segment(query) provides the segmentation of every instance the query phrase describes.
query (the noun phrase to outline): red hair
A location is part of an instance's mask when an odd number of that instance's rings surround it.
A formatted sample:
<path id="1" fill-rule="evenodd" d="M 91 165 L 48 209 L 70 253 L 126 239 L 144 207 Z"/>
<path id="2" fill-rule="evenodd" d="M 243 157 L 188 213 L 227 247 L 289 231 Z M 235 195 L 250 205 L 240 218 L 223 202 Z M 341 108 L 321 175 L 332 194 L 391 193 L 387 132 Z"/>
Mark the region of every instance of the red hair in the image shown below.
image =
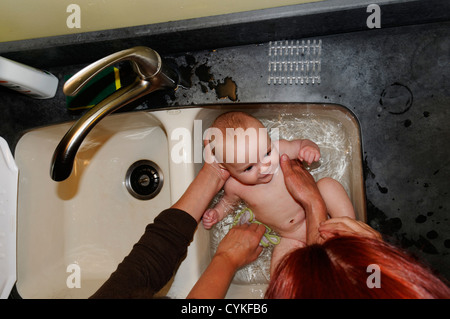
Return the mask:
<path id="1" fill-rule="evenodd" d="M 299 298 L 303 299 L 314 298 L 326 299 L 343 298 L 369 298 L 394 299 L 409 298 L 413 299 L 450 298 L 450 288 L 427 268 L 412 257 L 399 249 L 381 240 L 350 236 L 340 236 L 329 239 L 321 245 L 316 244 L 295 250 L 284 258 L 277 267 L 266 292 L 265 298 L 280 298 L 284 299 Z M 373 263 L 379 267 L 380 288 L 369 288 L 367 282 L 373 271 L 368 271 L 367 267 Z"/>

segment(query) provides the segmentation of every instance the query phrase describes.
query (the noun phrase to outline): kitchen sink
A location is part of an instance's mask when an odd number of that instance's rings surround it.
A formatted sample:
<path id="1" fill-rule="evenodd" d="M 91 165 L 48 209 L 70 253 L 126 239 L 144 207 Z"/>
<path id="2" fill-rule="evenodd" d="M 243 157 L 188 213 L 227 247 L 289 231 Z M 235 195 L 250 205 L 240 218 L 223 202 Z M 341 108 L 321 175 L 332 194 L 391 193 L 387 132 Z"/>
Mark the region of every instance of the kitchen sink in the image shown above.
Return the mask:
<path id="1" fill-rule="evenodd" d="M 344 106 L 328 104 L 286 103 L 280 104 L 240 104 L 210 105 L 119 113 L 108 116 L 95 126 L 83 142 L 76 156 L 72 174 L 64 182 L 55 182 L 49 177 L 50 163 L 55 148 L 72 123 L 63 123 L 30 130 L 20 138 L 15 151 L 15 160 L 19 169 L 17 220 L 17 293 L 23 298 L 86 298 L 93 294 L 112 273 L 142 235 L 146 226 L 163 210 L 178 200 L 203 165 L 197 154 L 202 134 L 219 114 L 232 110 L 246 111 L 258 118 L 270 129 L 278 129 L 281 138 L 309 138 L 317 142 L 322 152 L 321 162 L 309 169 L 316 179 L 330 175 L 342 183 L 350 196 L 359 220 L 366 221 L 366 210 L 362 166 L 360 129 L 357 119 Z M 171 282 L 159 293 L 174 298 L 185 298 L 188 293 L 208 264 L 214 251 L 213 230 L 206 231 L 200 224 L 186 256 Z M 262 298 L 267 285 L 267 277 L 264 273 L 246 282 L 246 275 L 238 273 L 230 287 L 227 298 Z M 156 181 L 148 179 L 157 174 L 157 193 L 147 198 L 140 198 L 130 191 L 130 184 L 135 183 L 145 186 Z M 134 182 L 130 182 L 131 172 L 139 166 Z M 179 132 L 187 134 L 188 139 L 181 140 Z M 332 138 L 339 138 L 339 146 Z M 308 129 L 304 123 L 313 123 Z M 186 147 L 180 150 L 180 142 Z"/>

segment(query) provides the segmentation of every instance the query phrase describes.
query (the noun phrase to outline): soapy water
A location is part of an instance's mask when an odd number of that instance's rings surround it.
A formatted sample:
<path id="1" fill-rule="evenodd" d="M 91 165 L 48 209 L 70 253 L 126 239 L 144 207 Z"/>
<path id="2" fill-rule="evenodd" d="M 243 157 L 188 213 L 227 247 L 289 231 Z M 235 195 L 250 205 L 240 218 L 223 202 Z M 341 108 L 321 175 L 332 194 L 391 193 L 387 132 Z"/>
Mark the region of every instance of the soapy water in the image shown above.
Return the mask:
<path id="1" fill-rule="evenodd" d="M 317 181 L 324 177 L 330 177 L 340 182 L 350 196 L 349 186 L 350 182 L 350 167 L 352 150 L 348 134 L 342 124 L 338 121 L 330 118 L 320 117 L 313 114 L 306 114 L 300 117 L 296 117 L 290 114 L 281 114 L 275 119 L 271 118 L 257 117 L 271 134 L 272 129 L 277 128 L 280 139 L 290 140 L 299 139 L 308 139 L 314 142 L 320 147 L 321 157 L 318 162 L 305 167 Z M 270 265 L 271 257 L 274 246 L 270 244 L 268 248 L 264 248 L 258 259 L 237 271 L 233 279 L 233 284 L 265 284 L 269 282 L 270 278 Z M 214 255 L 218 245 L 223 238 L 232 226 L 236 215 L 246 207 L 244 202 L 240 202 L 233 207 L 230 207 L 231 213 L 211 228 L 211 255 Z M 223 190 L 216 195 L 211 204 L 211 208 L 215 205 L 223 195 Z M 270 136 L 274 139 L 277 137 Z"/>

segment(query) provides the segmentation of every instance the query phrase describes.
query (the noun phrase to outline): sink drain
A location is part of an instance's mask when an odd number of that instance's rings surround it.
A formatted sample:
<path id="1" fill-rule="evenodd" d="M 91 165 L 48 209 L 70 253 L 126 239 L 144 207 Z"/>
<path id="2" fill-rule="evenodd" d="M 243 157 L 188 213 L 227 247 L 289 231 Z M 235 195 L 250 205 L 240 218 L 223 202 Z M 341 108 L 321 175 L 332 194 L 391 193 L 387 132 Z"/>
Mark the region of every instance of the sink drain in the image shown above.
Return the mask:
<path id="1" fill-rule="evenodd" d="M 148 200 L 154 198 L 160 191 L 163 185 L 163 175 L 161 170 L 158 165 L 153 162 L 149 160 L 140 160 L 131 165 L 126 174 L 125 183 L 127 189 L 132 196 L 138 199 L 143 200 Z"/>

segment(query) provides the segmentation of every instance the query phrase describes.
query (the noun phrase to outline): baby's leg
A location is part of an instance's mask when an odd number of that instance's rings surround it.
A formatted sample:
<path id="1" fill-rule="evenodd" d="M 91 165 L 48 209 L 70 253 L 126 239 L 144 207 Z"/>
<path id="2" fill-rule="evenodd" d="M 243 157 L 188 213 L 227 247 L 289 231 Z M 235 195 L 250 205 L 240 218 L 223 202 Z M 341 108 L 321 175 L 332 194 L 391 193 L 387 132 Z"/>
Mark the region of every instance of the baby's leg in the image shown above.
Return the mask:
<path id="1" fill-rule="evenodd" d="M 342 217 L 346 216 L 348 217 L 355 218 L 355 214 L 353 206 L 347 193 L 342 185 L 337 181 L 331 178 L 326 177 L 321 179 L 317 182 L 318 188 L 324 200 L 327 207 L 328 214 L 332 217 Z"/>
<path id="2" fill-rule="evenodd" d="M 307 246 L 305 244 L 305 243 L 299 240 L 283 237 L 281 237 L 280 243 L 274 247 L 272 254 L 270 272 L 272 278 L 272 274 L 273 275 L 276 268 L 279 263 L 283 258 L 286 255 L 295 249 Z"/>

